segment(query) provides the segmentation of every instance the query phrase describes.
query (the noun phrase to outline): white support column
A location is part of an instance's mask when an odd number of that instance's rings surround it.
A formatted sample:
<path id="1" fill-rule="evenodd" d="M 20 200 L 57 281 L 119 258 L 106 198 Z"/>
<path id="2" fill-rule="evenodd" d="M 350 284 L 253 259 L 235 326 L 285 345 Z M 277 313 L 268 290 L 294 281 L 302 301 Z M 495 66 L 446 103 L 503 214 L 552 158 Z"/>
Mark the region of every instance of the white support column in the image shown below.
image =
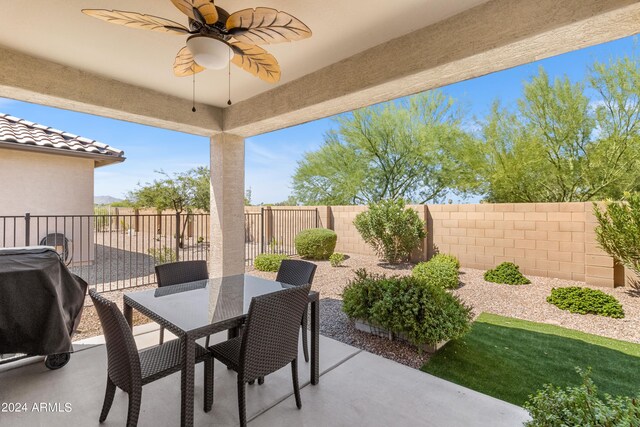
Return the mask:
<path id="1" fill-rule="evenodd" d="M 244 138 L 236 135 L 225 133 L 221 133 L 211 137 L 210 150 L 211 185 L 210 208 L 211 217 L 210 225 L 211 229 L 210 258 L 209 269 L 211 277 L 229 276 L 244 273 L 245 260 L 244 229 Z"/>

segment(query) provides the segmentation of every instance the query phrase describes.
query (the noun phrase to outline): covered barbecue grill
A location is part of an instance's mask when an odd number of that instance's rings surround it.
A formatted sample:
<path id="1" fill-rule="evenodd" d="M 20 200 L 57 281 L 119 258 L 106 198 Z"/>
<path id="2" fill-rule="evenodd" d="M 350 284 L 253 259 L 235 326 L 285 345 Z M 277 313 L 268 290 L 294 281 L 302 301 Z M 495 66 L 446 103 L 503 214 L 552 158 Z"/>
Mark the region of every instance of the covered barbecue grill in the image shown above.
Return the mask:
<path id="1" fill-rule="evenodd" d="M 0 355 L 17 353 L 29 356 L 46 355 L 45 363 L 50 370 L 60 368 L 68 362 L 72 348 L 71 337 L 79 323 L 88 283 L 69 271 L 54 248 L 43 246 L 22 248 L 0 248 Z"/>

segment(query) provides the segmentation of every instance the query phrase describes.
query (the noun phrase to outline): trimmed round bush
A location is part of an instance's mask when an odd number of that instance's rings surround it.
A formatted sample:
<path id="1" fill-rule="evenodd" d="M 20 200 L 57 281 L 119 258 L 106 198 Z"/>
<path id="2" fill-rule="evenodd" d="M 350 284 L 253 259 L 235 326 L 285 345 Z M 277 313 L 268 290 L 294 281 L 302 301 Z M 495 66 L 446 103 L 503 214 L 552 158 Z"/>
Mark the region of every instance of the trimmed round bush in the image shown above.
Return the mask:
<path id="1" fill-rule="evenodd" d="M 298 255 L 304 258 L 316 260 L 327 260 L 333 254 L 337 240 L 337 234 L 332 230 L 321 228 L 303 230 L 296 235 L 295 242 L 295 247 Z"/>
<path id="2" fill-rule="evenodd" d="M 437 260 L 440 262 L 448 262 L 452 264 L 458 269 L 460 268 L 460 263 L 458 259 L 458 258 L 453 255 L 447 254 L 437 254 L 433 256 L 431 260 Z"/>
<path id="3" fill-rule="evenodd" d="M 566 310 L 572 313 L 587 314 L 594 314 L 614 318 L 624 318 L 624 312 L 621 304 L 616 298 L 599 290 L 580 287 L 564 287 L 562 288 L 553 288 L 549 297 L 547 297 L 547 301 L 561 309 Z"/>
<path id="4" fill-rule="evenodd" d="M 484 273 L 484 278 L 486 281 L 500 284 L 518 285 L 531 284 L 530 280 L 523 275 L 519 270 L 519 268 L 516 264 L 508 262 L 503 262 L 494 269 L 489 270 Z"/>
<path id="5" fill-rule="evenodd" d="M 459 274 L 458 267 L 459 263 L 456 257 L 448 255 L 436 255 L 431 260 L 417 264 L 412 271 L 413 277 L 432 285 L 438 286 L 445 289 L 456 289 L 459 285 Z"/>
<path id="6" fill-rule="evenodd" d="M 271 254 L 265 253 L 257 256 L 254 261 L 254 266 L 257 270 L 261 271 L 272 272 L 277 272 L 279 268 L 282 261 L 288 258 L 288 256 L 283 254 Z"/>
<path id="7" fill-rule="evenodd" d="M 420 346 L 424 344 L 434 345 L 442 341 L 459 338 L 470 330 L 471 308 L 467 306 L 457 297 L 440 287 L 427 283 L 412 276 L 399 276 L 369 275 L 364 269 L 356 271 L 356 276 L 343 290 L 343 311 L 351 318 L 364 320 L 398 334 L 404 334 L 412 344 Z"/>

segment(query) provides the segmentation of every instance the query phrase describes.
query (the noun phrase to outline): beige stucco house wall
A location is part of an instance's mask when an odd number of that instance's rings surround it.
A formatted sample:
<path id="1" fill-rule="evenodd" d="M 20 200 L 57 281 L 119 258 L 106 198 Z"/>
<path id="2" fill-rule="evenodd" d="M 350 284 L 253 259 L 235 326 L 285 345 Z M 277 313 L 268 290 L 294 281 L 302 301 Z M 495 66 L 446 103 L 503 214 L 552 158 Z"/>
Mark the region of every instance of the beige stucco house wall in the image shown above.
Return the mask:
<path id="1" fill-rule="evenodd" d="M 105 144 L 5 114 L 0 114 L 0 247 L 38 245 L 47 235 L 55 233 L 62 234 L 71 242 L 70 250 L 75 264 L 89 262 L 93 259 L 94 242 L 93 238 L 94 168 L 123 161 L 124 153 Z"/>
<path id="2" fill-rule="evenodd" d="M 90 261 L 94 259 L 93 242 L 93 232 L 87 233 L 86 230 L 93 230 L 93 219 L 79 215 L 93 215 L 93 194 L 94 160 L 66 156 L 0 148 L 0 247 L 36 245 L 49 233 L 63 233 L 71 242 L 72 259 Z M 34 217 L 30 219 L 30 240 L 26 241 L 24 216 L 27 212 Z M 73 215 L 73 217 L 60 217 L 64 215 Z"/>
<path id="3" fill-rule="evenodd" d="M 93 213 L 94 161 L 90 159 L 7 149 L 0 148 L 0 216 L 17 215 L 21 216 L 28 212 L 34 215 L 89 215 Z"/>

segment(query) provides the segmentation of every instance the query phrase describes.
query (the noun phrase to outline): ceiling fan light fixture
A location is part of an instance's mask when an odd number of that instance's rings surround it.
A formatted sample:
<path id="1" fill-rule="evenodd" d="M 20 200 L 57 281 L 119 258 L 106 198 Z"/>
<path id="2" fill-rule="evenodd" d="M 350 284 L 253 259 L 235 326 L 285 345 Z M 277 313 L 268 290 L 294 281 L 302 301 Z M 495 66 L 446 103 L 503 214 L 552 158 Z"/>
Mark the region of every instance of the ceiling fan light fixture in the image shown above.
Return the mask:
<path id="1" fill-rule="evenodd" d="M 188 38 L 186 44 L 194 59 L 197 64 L 208 69 L 223 69 L 228 65 L 231 51 L 230 47 L 225 43 L 215 38 L 199 35 L 195 35 Z"/>

